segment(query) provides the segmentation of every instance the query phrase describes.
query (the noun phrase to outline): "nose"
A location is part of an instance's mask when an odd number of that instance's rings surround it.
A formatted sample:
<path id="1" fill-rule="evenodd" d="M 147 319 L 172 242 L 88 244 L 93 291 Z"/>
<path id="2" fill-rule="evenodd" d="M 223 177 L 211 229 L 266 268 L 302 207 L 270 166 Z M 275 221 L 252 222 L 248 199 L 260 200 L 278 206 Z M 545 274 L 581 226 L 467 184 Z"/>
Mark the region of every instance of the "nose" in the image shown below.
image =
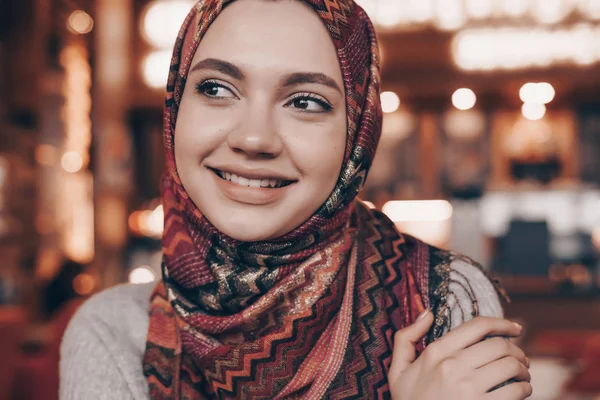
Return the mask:
<path id="1" fill-rule="evenodd" d="M 257 106 L 253 107 L 248 107 L 236 128 L 231 131 L 227 140 L 229 146 L 234 152 L 243 153 L 252 158 L 274 158 L 278 156 L 283 149 L 283 144 L 277 128 L 276 118 L 273 113 L 268 107 L 262 106 Z"/>

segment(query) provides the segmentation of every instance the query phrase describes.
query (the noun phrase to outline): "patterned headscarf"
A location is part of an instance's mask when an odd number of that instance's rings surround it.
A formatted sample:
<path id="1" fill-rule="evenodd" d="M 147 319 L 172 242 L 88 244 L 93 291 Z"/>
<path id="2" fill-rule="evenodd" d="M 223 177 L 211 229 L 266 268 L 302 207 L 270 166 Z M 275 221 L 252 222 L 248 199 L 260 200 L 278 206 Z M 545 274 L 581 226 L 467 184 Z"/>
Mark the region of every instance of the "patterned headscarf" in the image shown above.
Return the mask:
<path id="1" fill-rule="evenodd" d="M 365 12 L 351 0 L 304 0 L 323 21 L 336 48 L 344 82 L 347 110 L 347 143 L 340 175 L 334 190 L 314 215 L 293 231 L 278 239 L 255 243 L 239 242 L 222 234 L 205 218 L 186 192 L 177 173 L 174 152 L 174 128 L 191 62 L 204 34 L 229 0 L 205 0 L 197 3 L 187 17 L 177 39 L 169 73 L 164 120 L 164 140 L 168 167 L 161 187 L 165 216 L 163 243 L 163 278 L 151 298 L 150 323 L 143 366 L 152 399 L 192 399 L 215 398 L 257 399 L 382 398 L 388 396 L 387 373 L 391 359 L 393 333 L 411 322 L 428 304 L 428 267 L 428 252 L 427 247 L 400 234 L 385 216 L 367 208 L 356 198 L 370 168 L 381 132 L 381 109 L 379 97 L 379 54 L 374 29 Z"/>

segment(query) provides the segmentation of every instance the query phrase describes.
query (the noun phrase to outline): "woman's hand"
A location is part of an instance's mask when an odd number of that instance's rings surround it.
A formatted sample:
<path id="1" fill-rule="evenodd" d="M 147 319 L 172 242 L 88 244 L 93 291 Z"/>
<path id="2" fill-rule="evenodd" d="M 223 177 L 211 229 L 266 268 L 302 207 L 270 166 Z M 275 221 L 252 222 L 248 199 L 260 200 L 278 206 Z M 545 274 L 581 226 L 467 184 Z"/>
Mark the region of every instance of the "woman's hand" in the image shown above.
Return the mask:
<path id="1" fill-rule="evenodd" d="M 522 350 L 509 341 L 509 337 L 518 337 L 523 329 L 520 325 L 503 319 L 482 317 L 478 317 L 456 328 L 426 348 L 420 357 L 416 359 L 415 345 L 427 332 L 433 321 L 432 313 L 427 311 L 412 325 L 395 333 L 393 355 L 388 378 L 392 400 L 522 400 L 531 395 L 532 390 L 528 368 L 529 362 Z M 510 380 L 515 381 L 491 391 L 489 391 Z"/>

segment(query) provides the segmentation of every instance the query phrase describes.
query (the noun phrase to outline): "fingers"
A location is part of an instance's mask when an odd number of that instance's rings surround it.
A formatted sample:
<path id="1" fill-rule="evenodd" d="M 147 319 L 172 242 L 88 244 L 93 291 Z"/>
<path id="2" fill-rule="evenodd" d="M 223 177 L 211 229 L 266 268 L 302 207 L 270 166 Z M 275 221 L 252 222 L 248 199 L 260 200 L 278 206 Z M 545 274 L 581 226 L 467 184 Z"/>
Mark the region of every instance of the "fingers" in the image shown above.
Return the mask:
<path id="1" fill-rule="evenodd" d="M 493 337 L 475 344 L 460 352 L 455 356 L 458 360 L 471 368 L 476 369 L 484 366 L 492 362 L 509 356 L 517 359 L 528 368 L 529 366 L 529 361 L 523 351 L 509 340 L 503 337 Z"/>
<path id="2" fill-rule="evenodd" d="M 397 378 L 411 364 L 415 361 L 416 355 L 416 345 L 427 333 L 434 319 L 433 314 L 427 310 L 424 314 L 420 315 L 415 323 L 407 327 L 396 332 L 394 336 L 394 345 L 392 359 L 389 374 L 390 380 Z"/>
<path id="3" fill-rule="evenodd" d="M 475 371 L 476 376 L 474 380 L 480 388 L 481 390 L 485 392 L 512 379 L 523 382 L 529 382 L 531 378 L 528 368 L 516 358 L 512 357 L 506 357 L 484 366 Z"/>
<path id="4" fill-rule="evenodd" d="M 529 382 L 514 382 L 486 394 L 484 398 L 486 400 L 522 400 L 527 398 L 532 395 L 533 391 L 532 386 Z"/>
<path id="5" fill-rule="evenodd" d="M 479 342 L 483 339 L 489 336 L 498 336 L 515 337 L 519 336 L 522 330 L 521 326 L 505 319 L 485 317 L 478 317 L 465 323 L 454 329 L 437 341 L 429 346 L 425 351 L 429 356 L 434 358 L 433 362 L 438 362 L 453 355 L 457 352 L 473 345 Z"/>

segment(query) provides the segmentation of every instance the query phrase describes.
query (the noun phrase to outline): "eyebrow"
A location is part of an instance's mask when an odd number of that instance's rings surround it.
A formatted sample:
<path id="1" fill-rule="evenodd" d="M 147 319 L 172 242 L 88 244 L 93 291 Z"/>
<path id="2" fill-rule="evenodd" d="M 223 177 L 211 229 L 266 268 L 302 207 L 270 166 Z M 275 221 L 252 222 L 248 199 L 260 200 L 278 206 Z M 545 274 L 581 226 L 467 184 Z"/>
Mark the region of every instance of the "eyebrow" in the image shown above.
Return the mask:
<path id="1" fill-rule="evenodd" d="M 321 73 L 306 73 L 302 72 L 300 73 L 294 73 L 285 78 L 282 82 L 283 87 L 291 86 L 308 83 L 320 84 L 337 90 L 341 95 L 343 92 L 337 83 L 333 79 L 326 75 Z"/>
<path id="2" fill-rule="evenodd" d="M 334 89 L 341 94 L 344 93 L 338 84 L 331 78 L 323 73 L 303 72 L 296 72 L 285 77 L 280 84 L 281 87 L 286 87 L 309 83 L 323 85 Z M 207 58 L 194 65 L 190 72 L 205 69 L 217 71 L 230 76 L 238 80 L 242 80 L 246 77 L 238 67 L 231 63 L 226 61 L 212 58 Z"/>
<path id="3" fill-rule="evenodd" d="M 196 63 L 190 72 L 193 72 L 197 70 L 205 69 L 214 70 L 230 76 L 238 80 L 242 80 L 246 77 L 241 70 L 233 64 L 226 61 L 221 60 L 212 58 L 207 58 Z"/>

